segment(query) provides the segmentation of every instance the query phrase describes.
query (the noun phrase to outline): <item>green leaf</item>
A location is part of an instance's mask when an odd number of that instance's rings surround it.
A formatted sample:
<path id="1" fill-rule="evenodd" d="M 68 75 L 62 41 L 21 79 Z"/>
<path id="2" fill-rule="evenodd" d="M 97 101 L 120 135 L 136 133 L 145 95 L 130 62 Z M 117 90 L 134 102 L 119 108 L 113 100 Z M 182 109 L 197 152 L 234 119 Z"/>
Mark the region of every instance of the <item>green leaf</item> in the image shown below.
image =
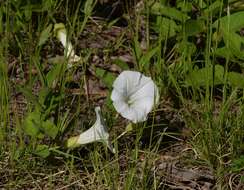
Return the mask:
<path id="1" fill-rule="evenodd" d="M 85 2 L 84 11 L 84 12 L 86 16 L 90 16 L 92 13 L 93 8 L 94 4 L 94 0 L 88 0 Z"/>
<path id="2" fill-rule="evenodd" d="M 151 14 L 162 15 L 166 16 L 167 17 L 172 18 L 172 19 L 184 22 L 185 21 L 189 18 L 187 15 L 180 11 L 174 8 L 166 6 L 158 2 L 156 2 L 152 5 L 151 10 Z"/>
<path id="3" fill-rule="evenodd" d="M 115 76 L 111 73 L 103 69 L 99 68 L 95 68 L 95 70 L 96 76 L 100 78 L 108 88 L 112 88 L 113 82 L 115 80 Z"/>
<path id="4" fill-rule="evenodd" d="M 240 157 L 234 160 L 233 161 L 231 166 L 231 170 L 234 172 L 239 172 L 243 170 L 244 168 L 244 155 L 241 155 Z"/>
<path id="5" fill-rule="evenodd" d="M 40 126 L 41 128 L 40 124 L 41 122 L 40 113 L 38 112 L 31 112 L 31 114 L 30 112 L 26 118 L 25 117 L 24 126 L 24 131 L 25 131 L 27 135 L 29 135 L 33 137 L 38 137 L 38 136 L 40 133 Z"/>
<path id="6" fill-rule="evenodd" d="M 212 85 L 214 83 L 214 85 L 223 84 L 224 82 L 224 70 L 223 66 L 217 65 L 216 64 L 214 71 L 213 70 L 213 67 L 207 67 L 200 69 L 193 70 L 188 76 L 185 81 L 186 85 L 191 86 L 199 87 L 208 85 Z M 215 77 L 214 76 L 214 81 L 213 80 L 213 71 Z"/>
<path id="7" fill-rule="evenodd" d="M 25 21 L 29 21 L 31 19 L 32 15 L 32 9 L 31 5 L 27 4 L 29 5 L 27 5 L 22 9 L 24 13 L 25 19 Z"/>
<path id="8" fill-rule="evenodd" d="M 242 11 L 240 12 L 234 13 L 230 15 L 225 16 L 217 20 L 213 25 L 213 26 L 217 28 L 219 22 L 220 29 L 221 31 L 226 32 L 235 32 L 240 29 L 244 26 L 244 11 Z"/>
<path id="9" fill-rule="evenodd" d="M 150 63 L 151 58 L 159 51 L 159 47 L 157 47 L 152 49 L 146 53 L 140 58 L 139 63 L 141 66 L 145 68 L 145 66 L 147 70 Z"/>
<path id="10" fill-rule="evenodd" d="M 51 91 L 51 89 L 47 87 L 43 87 L 39 92 L 38 97 L 38 101 L 42 106 L 43 109 L 46 109 L 45 104 L 45 102 L 47 98 Z"/>
<path id="11" fill-rule="evenodd" d="M 130 123 L 126 126 L 125 131 L 126 132 L 128 132 L 133 131 L 133 127 L 132 123 Z"/>
<path id="12" fill-rule="evenodd" d="M 238 73 L 234 72 L 229 72 L 228 75 L 228 82 L 229 82 L 231 86 L 235 87 L 244 88 L 244 78 L 243 74 Z"/>
<path id="13" fill-rule="evenodd" d="M 217 14 L 215 13 L 220 13 L 218 12 L 222 10 L 220 9 L 224 6 L 223 5 L 222 1 L 218 0 L 216 0 L 216 1 L 212 3 L 204 9 L 203 14 L 204 15 L 207 17 L 207 15 L 211 13 L 213 15 Z"/>
<path id="14" fill-rule="evenodd" d="M 169 38 L 175 36 L 177 31 L 179 30 L 179 25 L 178 27 L 174 20 L 159 16 L 158 15 L 155 26 L 153 26 L 153 28 L 156 32 L 161 33 L 161 34 L 163 38 L 164 39 Z"/>
<path id="15" fill-rule="evenodd" d="M 142 54 L 142 50 L 141 49 L 140 44 L 137 39 L 134 39 L 134 45 L 133 43 L 134 47 L 133 45 L 134 54 L 137 60 L 139 60 Z"/>
<path id="16" fill-rule="evenodd" d="M 221 48 L 217 48 L 214 52 L 215 55 L 218 56 L 223 57 L 227 59 L 231 58 L 232 60 L 234 57 L 234 56 L 232 52 L 230 51 L 229 50 L 227 47 L 223 47 Z"/>
<path id="17" fill-rule="evenodd" d="M 50 70 L 46 76 L 46 80 L 47 80 L 48 87 L 53 88 L 51 87 L 55 86 L 55 84 L 59 78 L 59 77 L 61 74 L 63 68 L 63 64 L 59 64 L 61 63 L 54 65 L 51 70 Z"/>
<path id="18" fill-rule="evenodd" d="M 179 2 L 177 2 L 177 8 L 181 8 L 179 9 L 183 12 L 191 12 L 192 10 L 192 3 L 191 2 L 181 1 Z"/>
<path id="19" fill-rule="evenodd" d="M 47 158 L 50 154 L 49 147 L 46 145 L 37 145 L 37 146 L 34 152 L 33 151 L 34 154 L 43 158 Z"/>
<path id="20" fill-rule="evenodd" d="M 244 12 L 242 11 L 243 12 L 239 12 L 228 15 L 217 20 L 213 25 L 213 27 L 217 28 L 219 24 L 219 27 L 220 31 L 219 36 L 223 35 L 222 36 L 224 40 L 226 49 L 218 50 L 214 53 L 216 53 L 220 55 L 223 54 L 223 57 L 230 58 L 226 56 L 231 56 L 231 58 L 235 57 L 239 59 L 244 59 L 244 53 L 243 49 L 244 41 L 244 37 L 243 37 L 238 34 L 241 29 L 243 28 L 244 24 Z M 227 51 L 230 51 L 229 55 L 228 55 Z M 222 50 L 227 50 L 225 51 Z"/>
<path id="21" fill-rule="evenodd" d="M 244 38 L 237 34 L 233 32 L 225 32 L 224 35 L 224 39 L 226 46 L 231 53 L 235 56 L 240 59 L 244 59 L 244 52 L 242 48 L 244 43 Z M 229 44 L 229 47 L 226 45 Z"/>
<path id="22" fill-rule="evenodd" d="M 182 43 L 181 41 L 178 45 L 177 52 L 181 53 L 182 54 L 187 57 L 187 56 L 191 56 L 195 53 L 197 49 L 194 43 L 182 41 Z"/>
<path id="23" fill-rule="evenodd" d="M 52 122 L 49 120 L 45 120 L 47 121 L 43 122 L 42 127 L 44 131 L 45 134 L 54 139 L 56 138 L 54 137 L 56 137 L 58 133 L 58 129 L 56 125 Z"/>
<path id="24" fill-rule="evenodd" d="M 39 39 L 38 46 L 42 46 L 48 39 L 50 37 L 52 28 L 52 24 L 50 24 L 47 26 L 48 27 L 44 29 L 41 33 Z"/>
<path id="25" fill-rule="evenodd" d="M 190 19 L 191 20 L 187 20 L 185 24 L 185 32 L 187 36 L 192 36 L 197 34 L 205 30 L 205 21 L 201 19 L 196 20 Z"/>
<path id="26" fill-rule="evenodd" d="M 127 63 L 122 60 L 118 58 L 114 60 L 113 59 L 113 63 L 117 65 L 122 69 L 125 70 L 129 70 L 129 67 Z"/>

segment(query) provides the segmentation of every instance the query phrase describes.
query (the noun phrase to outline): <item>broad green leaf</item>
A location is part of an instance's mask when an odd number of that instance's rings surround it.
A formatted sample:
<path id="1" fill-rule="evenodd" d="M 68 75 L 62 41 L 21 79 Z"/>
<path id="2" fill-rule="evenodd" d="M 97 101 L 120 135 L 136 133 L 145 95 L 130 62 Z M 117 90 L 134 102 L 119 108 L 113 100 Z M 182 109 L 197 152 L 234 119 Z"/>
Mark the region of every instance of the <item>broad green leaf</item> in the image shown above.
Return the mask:
<path id="1" fill-rule="evenodd" d="M 176 35 L 176 32 L 180 30 L 180 29 L 179 25 L 178 27 L 174 20 L 159 16 L 158 15 L 156 22 L 156 23 L 153 27 L 153 28 L 156 32 L 161 33 L 161 34 L 163 38 L 164 39 L 172 37 Z"/>
<path id="2" fill-rule="evenodd" d="M 117 65 L 122 69 L 125 70 L 129 70 L 129 67 L 127 63 L 122 60 L 118 58 L 118 59 L 113 60 L 113 63 Z"/>
<path id="3" fill-rule="evenodd" d="M 142 67 L 146 67 L 146 69 L 147 69 L 150 63 L 151 58 L 159 51 L 159 47 L 157 47 L 152 49 L 146 53 L 140 58 L 139 63 Z"/>
<path id="4" fill-rule="evenodd" d="M 45 134 L 50 137 L 54 139 L 57 135 L 58 133 L 58 129 L 56 125 L 52 122 L 49 120 L 47 120 L 42 123 L 42 127 L 44 131 Z"/>
<path id="5" fill-rule="evenodd" d="M 53 88 L 51 87 L 55 86 L 55 82 L 57 82 L 57 80 L 58 80 L 61 73 L 62 72 L 63 64 L 59 64 L 61 63 L 54 65 L 50 71 L 48 73 L 46 77 L 47 82 L 48 86 L 48 87 Z"/>
<path id="6" fill-rule="evenodd" d="M 184 55 L 185 57 L 190 56 L 191 56 L 195 53 L 197 49 L 194 43 L 182 41 L 182 43 L 181 41 L 178 45 L 177 52 L 179 52 L 179 53 Z"/>
<path id="7" fill-rule="evenodd" d="M 234 13 L 230 15 L 225 16 L 217 20 L 213 25 L 213 26 L 217 28 L 219 22 L 220 29 L 221 31 L 229 33 L 230 32 L 235 32 L 240 29 L 244 26 L 244 11 L 239 12 L 235 13 Z"/>
<path id="8" fill-rule="evenodd" d="M 47 108 L 45 106 L 45 102 L 47 98 L 48 94 L 49 95 L 51 91 L 51 89 L 47 87 L 43 87 L 39 92 L 38 96 L 38 100 L 40 104 L 41 104 L 43 109 Z"/>
<path id="9" fill-rule="evenodd" d="M 50 154 L 49 147 L 46 145 L 40 145 L 42 144 L 38 145 L 37 146 L 34 152 L 33 151 L 34 154 L 43 158 L 47 158 Z"/>
<path id="10" fill-rule="evenodd" d="M 187 14 L 184 14 L 184 13 L 180 11 L 175 8 L 169 7 L 162 4 L 158 2 L 156 2 L 152 5 L 151 10 L 151 14 L 163 15 L 170 18 L 180 21 L 184 22 L 186 20 L 189 18 Z"/>
<path id="11" fill-rule="evenodd" d="M 203 1 L 198 1 L 197 6 L 201 9 L 205 9 L 209 6 L 207 2 Z"/>
<path id="12" fill-rule="evenodd" d="M 244 37 L 243 37 L 238 34 L 241 29 L 243 28 L 244 24 L 244 12 L 239 12 L 228 15 L 217 20 L 217 21 L 212 25 L 217 28 L 219 23 L 220 32 L 219 35 L 224 38 L 225 46 L 223 49 L 217 49 L 214 53 L 221 56 L 228 58 L 232 58 L 233 59 L 235 57 L 239 59 L 244 59 L 244 53 L 243 49 L 244 41 Z M 217 40 L 220 42 L 221 38 Z"/>
<path id="13" fill-rule="evenodd" d="M 228 75 L 228 82 L 229 82 L 231 86 L 235 87 L 244 88 L 244 78 L 243 74 L 238 73 L 234 72 L 229 72 Z"/>
<path id="14" fill-rule="evenodd" d="M 244 24 L 244 12 L 238 12 L 233 14 L 225 16 L 217 20 L 213 25 L 213 26 L 217 28 L 219 23 L 220 33 L 218 34 L 222 35 L 219 37 L 223 37 L 225 43 L 225 47 L 222 49 L 217 49 L 215 53 L 216 54 L 220 56 L 225 57 L 227 58 L 228 56 L 235 57 L 239 59 L 244 59 L 244 53 L 243 49 L 244 41 L 244 37 L 241 36 L 237 33 L 243 28 Z"/>
<path id="15" fill-rule="evenodd" d="M 113 82 L 115 80 L 115 76 L 111 73 L 103 69 L 99 68 L 95 68 L 96 76 L 100 78 L 108 88 L 112 88 Z"/>
<path id="16" fill-rule="evenodd" d="M 227 59 L 231 58 L 232 60 L 234 57 L 234 56 L 231 51 L 229 51 L 227 47 L 223 47 L 221 48 L 217 48 L 214 52 L 215 55 L 226 58 Z"/>
<path id="17" fill-rule="evenodd" d="M 42 46 L 48 39 L 50 37 L 52 28 L 52 24 L 50 24 L 47 26 L 48 27 L 44 29 L 41 33 L 39 39 L 38 46 Z"/>
<path id="18" fill-rule="evenodd" d="M 244 52 L 242 48 L 244 44 L 244 38 L 237 34 L 233 32 L 225 32 L 224 35 L 224 39 L 226 46 L 233 55 L 240 59 L 244 59 Z M 229 44 L 229 49 L 227 45 L 227 44 Z"/>
<path id="19" fill-rule="evenodd" d="M 47 60 L 48 62 L 49 63 L 54 65 L 57 64 L 61 64 L 65 63 L 66 60 L 64 56 L 57 55 L 54 57 L 52 57 Z"/>
<path id="20" fill-rule="evenodd" d="M 219 12 L 221 9 L 223 5 L 223 2 L 219 0 L 216 0 L 216 1 L 212 3 L 204 9 L 203 14 L 206 16 L 211 13 L 213 15 L 215 15 L 215 13 L 219 13 Z"/>
<path id="21" fill-rule="evenodd" d="M 193 70 L 188 76 L 185 81 L 186 85 L 191 86 L 199 87 L 208 85 L 212 85 L 214 83 L 214 85 L 223 84 L 224 82 L 224 70 L 223 66 L 217 65 L 216 65 L 214 70 L 214 72 L 212 67 L 207 67 L 200 69 Z M 215 78 L 214 76 L 214 81 L 213 80 L 213 71 Z"/>
<path id="22" fill-rule="evenodd" d="M 181 8 L 179 9 L 183 12 L 191 12 L 192 10 L 192 3 L 191 2 L 181 1 L 179 2 L 177 2 L 177 8 Z"/>
<path id="23" fill-rule="evenodd" d="M 192 36 L 204 31 L 205 29 L 205 21 L 201 19 L 196 20 L 190 19 L 191 20 L 187 20 L 185 24 L 185 32 L 187 36 Z"/>
<path id="24" fill-rule="evenodd" d="M 31 5 L 26 5 L 24 9 L 23 10 L 26 22 L 27 21 L 29 21 L 31 19 L 32 15 L 32 9 Z"/>
<path id="25" fill-rule="evenodd" d="M 28 114 L 29 115 L 25 118 L 24 125 L 24 131 L 25 131 L 27 135 L 29 135 L 33 137 L 38 137 L 39 133 L 40 135 L 40 131 L 41 123 L 40 125 L 41 121 L 40 114 L 39 112 L 32 112 Z"/>

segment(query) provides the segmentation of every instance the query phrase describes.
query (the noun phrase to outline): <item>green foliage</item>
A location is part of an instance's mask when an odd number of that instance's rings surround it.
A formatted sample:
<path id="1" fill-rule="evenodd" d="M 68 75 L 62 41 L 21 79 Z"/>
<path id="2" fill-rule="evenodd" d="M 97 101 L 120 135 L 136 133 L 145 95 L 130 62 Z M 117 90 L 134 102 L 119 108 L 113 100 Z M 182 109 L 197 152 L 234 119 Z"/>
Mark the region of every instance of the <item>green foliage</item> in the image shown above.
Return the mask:
<path id="1" fill-rule="evenodd" d="M 151 6 L 151 12 L 152 14 L 163 15 L 172 19 L 183 22 L 187 20 L 189 18 L 186 14 L 182 12 L 177 9 L 167 6 L 164 5 L 160 3 L 156 2 Z"/>
<path id="2" fill-rule="evenodd" d="M 38 137 L 38 136 L 40 133 L 40 123 L 41 119 L 40 117 L 40 113 L 36 112 L 33 112 L 29 114 L 25 120 L 24 127 L 25 127 L 24 129 L 27 134 L 34 137 Z"/>
<path id="3" fill-rule="evenodd" d="M 38 145 L 37 146 L 34 152 L 32 152 L 38 156 L 43 157 L 41 158 L 46 158 L 50 155 L 50 151 L 48 146 L 46 145 L 40 145 L 42 144 Z"/>
<path id="4" fill-rule="evenodd" d="M 174 20 L 163 17 L 157 17 L 157 19 L 155 23 L 155 25 L 153 25 L 153 29 L 157 32 L 159 33 L 160 32 L 164 40 L 171 37 L 175 36 L 177 32 L 178 31 L 180 30 L 179 26 L 177 26 L 176 22 Z"/>
<path id="5" fill-rule="evenodd" d="M 59 76 L 62 76 L 62 71 L 64 66 L 62 64 L 58 63 L 56 65 L 55 64 L 51 70 L 50 68 L 50 70 L 47 74 L 45 78 L 46 80 L 47 86 L 50 88 L 55 87 L 57 82 L 59 81 L 57 80 L 61 77 Z"/>
<path id="6" fill-rule="evenodd" d="M 129 68 L 128 64 L 120 59 L 116 59 L 112 62 L 117 65 L 122 69 L 125 70 L 129 70 Z"/>
<path id="7" fill-rule="evenodd" d="M 196 88 L 198 88 L 202 86 L 204 87 L 209 86 L 214 84 L 215 85 L 224 84 L 224 69 L 222 66 L 216 65 L 214 68 L 214 70 L 212 66 L 208 67 L 205 67 L 201 69 L 195 69 L 187 76 L 185 81 L 186 83 L 186 85 L 193 86 Z"/>
<path id="8" fill-rule="evenodd" d="M 178 0 L 173 7 L 168 1 L 162 1 L 150 4 L 150 20 L 148 24 L 157 35 L 154 39 L 147 43 L 146 52 L 141 52 L 139 43 L 134 43 L 135 56 L 139 69 L 142 64 L 141 59 L 142 55 L 150 55 L 146 62 L 155 62 L 146 68 L 146 71 L 160 68 L 159 80 L 161 85 L 168 87 L 169 91 L 176 95 L 181 104 L 190 113 L 183 113 L 186 125 L 192 127 L 194 137 L 191 142 L 198 152 L 199 156 L 211 166 L 218 176 L 223 177 L 223 173 L 226 169 L 223 160 L 227 160 L 233 163 L 233 171 L 239 172 L 243 169 L 242 165 L 243 159 L 241 155 L 243 140 L 242 126 L 243 122 L 243 117 L 242 112 L 234 112 L 233 107 L 236 109 L 242 109 L 243 105 L 243 96 L 244 82 L 243 71 L 244 39 L 243 35 L 244 17 L 244 12 L 240 8 L 236 9 L 237 4 L 241 7 L 239 2 L 234 1 L 228 2 L 219 0 L 211 1 L 188 1 Z M 189 100 L 191 105 L 200 106 L 195 110 L 199 114 L 189 111 Z M 150 50 L 159 46 L 159 50 L 152 54 Z M 233 156 L 242 158 L 232 161 Z M 220 97 L 221 101 L 217 101 Z"/>
<path id="9" fill-rule="evenodd" d="M 220 41 L 223 38 L 225 45 L 223 48 L 225 49 L 224 51 L 220 51 L 216 50 L 217 52 L 215 53 L 219 56 L 222 56 L 226 58 L 231 58 L 234 62 L 234 58 L 243 59 L 243 53 L 244 37 L 240 35 L 240 32 L 244 24 L 244 12 L 239 12 L 229 15 L 225 16 L 219 19 L 213 23 L 214 28 L 219 28 L 218 40 Z"/>
<path id="10" fill-rule="evenodd" d="M 205 23 L 204 19 L 200 19 L 196 20 L 192 19 L 190 19 L 186 21 L 185 26 L 185 32 L 186 36 L 193 36 L 200 33 L 205 31 L 206 29 Z"/>
<path id="11" fill-rule="evenodd" d="M 238 158 L 234 160 L 233 159 L 232 165 L 232 169 L 230 169 L 234 172 L 239 172 L 243 170 L 244 168 L 244 155 L 243 155 Z"/>
<path id="12" fill-rule="evenodd" d="M 28 88 L 19 87 L 19 91 L 23 93 L 29 102 L 33 104 L 31 111 L 27 114 L 25 119 L 23 123 L 23 128 L 25 133 L 30 136 L 33 142 L 37 143 L 37 146 L 33 146 L 33 153 L 42 157 L 49 155 L 49 149 L 45 148 L 45 144 L 40 145 L 44 139 L 48 139 L 53 142 L 51 144 L 56 145 L 55 139 L 63 135 L 63 131 L 60 127 L 58 122 L 58 118 L 55 118 L 55 116 L 59 111 L 59 103 L 63 100 L 64 96 L 61 88 L 57 91 L 58 84 L 60 80 L 59 81 L 59 76 L 62 75 L 61 69 L 63 68 L 62 64 L 57 64 L 45 75 L 43 75 L 46 86 L 43 86 L 38 94 L 38 97 L 32 94 L 32 91 L 27 89 Z M 42 75 L 39 76 L 42 77 Z"/>
<path id="13" fill-rule="evenodd" d="M 101 79 L 108 88 L 112 89 L 112 85 L 114 80 L 115 80 L 115 76 L 111 73 L 105 70 L 100 68 L 96 68 L 96 76 Z"/>
<path id="14" fill-rule="evenodd" d="M 235 88 L 235 87 L 244 89 L 244 78 L 243 74 L 234 72 L 229 72 L 228 75 L 228 80 L 230 84 L 230 86 Z"/>
<path id="15" fill-rule="evenodd" d="M 225 80 L 224 76 L 225 74 L 223 66 L 217 65 L 214 68 L 214 70 L 212 66 L 210 67 L 205 67 L 201 69 L 195 69 L 186 77 L 185 82 L 187 86 L 193 86 L 196 88 L 212 85 L 217 85 L 224 84 L 226 83 Z M 227 72 L 226 74 L 227 76 L 227 84 L 231 85 L 229 86 L 234 88 L 236 87 L 239 88 L 244 89 L 244 77 L 242 74 L 235 72 Z"/>
<path id="16" fill-rule="evenodd" d="M 128 28 L 132 28 L 128 35 L 130 39 L 123 40 L 124 34 L 116 46 L 128 47 L 128 51 L 134 56 L 135 63 L 128 64 L 118 59 L 112 62 L 124 70 L 133 69 L 142 71 L 153 77 L 159 85 L 162 95 L 173 102 L 173 109 L 177 109 L 181 113 L 186 126 L 191 128 L 192 135 L 189 139 L 198 159 L 204 162 L 204 166 L 208 165 L 217 176 L 216 179 L 224 179 L 226 171 L 237 173 L 243 171 L 244 109 L 243 103 L 244 77 L 243 73 L 244 47 L 243 29 L 244 23 L 244 14 L 242 1 L 229 1 L 215 0 L 211 1 L 197 0 L 187 1 L 183 0 L 171 1 L 164 0 L 160 1 L 144 1 L 146 6 L 140 13 L 132 14 L 136 18 Z M 86 25 L 100 24 L 93 15 L 97 1 L 93 0 L 80 1 L 32 0 L 11 0 L 2 2 L 0 9 L 0 31 L 1 35 L 0 56 L 0 142 L 4 142 L 0 149 L 0 156 L 9 162 L 7 166 L 15 166 L 14 161 L 30 160 L 30 153 L 46 159 L 54 152 L 64 156 L 73 167 L 73 159 L 82 160 L 82 167 L 89 172 L 93 166 L 100 183 L 117 187 L 122 184 L 117 180 L 121 173 L 119 164 L 114 166 L 115 160 L 120 160 L 120 151 L 114 158 L 98 150 L 91 151 L 91 159 L 83 158 L 84 154 L 78 157 L 72 155 L 61 145 L 65 139 L 74 129 L 78 123 L 89 122 L 76 117 L 80 112 L 80 105 L 76 104 L 74 113 L 70 111 L 70 105 L 78 98 L 86 111 L 94 102 L 87 104 L 80 97 L 84 94 L 71 96 L 66 90 L 69 85 L 68 79 L 72 80 L 77 68 L 82 69 L 82 73 L 89 72 L 91 66 L 89 57 L 94 53 L 89 50 L 83 51 L 89 54 L 86 59 L 82 60 L 82 67 L 67 69 L 67 61 L 62 57 L 55 58 L 59 50 L 56 46 L 53 31 L 53 25 L 61 21 L 67 26 L 69 38 L 77 45 L 82 32 L 86 35 L 92 28 L 84 32 Z M 151 179 L 146 174 L 143 180 L 137 178 L 137 166 L 141 134 L 137 131 L 133 149 L 127 146 L 129 165 L 126 172 L 131 174 L 126 178 L 124 187 L 130 189 L 138 185 L 150 189 L 146 185 Z M 19 117 L 17 111 L 10 116 L 10 91 L 13 85 L 27 100 L 27 110 L 23 118 Z M 103 68 L 93 67 L 96 77 L 101 80 L 110 90 L 115 79 L 115 74 Z M 23 85 L 11 79 L 11 72 L 6 63 L 12 61 L 12 54 L 19 64 L 20 74 L 26 80 Z M 105 113 L 113 126 L 117 118 L 113 118 L 111 100 L 105 107 L 112 112 Z M 40 84 L 38 93 L 34 95 L 33 90 L 36 83 Z M 119 17 L 109 23 L 109 28 L 118 21 Z M 8 127 L 13 119 L 17 127 Z M 74 84 L 80 87 L 79 91 L 83 92 L 83 84 Z M 8 151 L 13 151 L 11 156 L 3 155 Z M 150 156 L 151 149 L 142 152 Z M 130 131 L 133 127 L 129 124 L 125 130 Z M 159 111 L 164 110 L 164 105 L 159 105 Z M 11 142 L 5 143 L 4 139 L 11 139 Z M 73 172 L 68 163 L 69 173 Z M 37 70 L 37 74 L 32 74 L 32 70 Z M 218 181 L 219 189 L 224 189 Z M 156 178 L 154 186 L 156 190 Z M 111 176 L 116 180 L 112 181 Z M 27 164 L 36 164 L 31 162 Z"/>
<path id="17" fill-rule="evenodd" d="M 34 14 L 37 14 L 46 13 L 50 11 L 54 11 L 54 8 L 57 2 L 52 0 L 43 1 L 27 0 L 17 0 L 19 1 L 14 0 L 10 0 L 10 1 L 5 2 L 11 8 L 10 10 L 6 9 L 3 9 L 3 15 L 6 16 L 8 15 L 11 20 L 11 24 L 10 26 L 12 30 L 10 31 L 14 32 L 18 32 L 21 30 L 26 30 L 26 24 L 31 22 Z"/>
<path id="18" fill-rule="evenodd" d="M 24 124 L 24 129 L 26 133 L 27 134 L 35 138 L 40 138 L 40 139 L 44 138 L 45 135 L 50 138 L 55 139 L 58 133 L 58 128 L 53 122 L 51 119 L 46 119 L 50 117 L 50 113 L 56 109 L 58 104 L 58 99 L 55 97 L 51 97 L 49 96 L 54 96 L 47 90 L 41 90 L 39 98 L 34 102 L 38 102 L 38 105 L 37 103 L 34 111 L 29 113 L 26 118 Z"/>
<path id="19" fill-rule="evenodd" d="M 47 41 L 51 35 L 52 28 L 52 24 L 49 24 L 41 33 L 39 39 L 38 46 L 42 46 Z"/>

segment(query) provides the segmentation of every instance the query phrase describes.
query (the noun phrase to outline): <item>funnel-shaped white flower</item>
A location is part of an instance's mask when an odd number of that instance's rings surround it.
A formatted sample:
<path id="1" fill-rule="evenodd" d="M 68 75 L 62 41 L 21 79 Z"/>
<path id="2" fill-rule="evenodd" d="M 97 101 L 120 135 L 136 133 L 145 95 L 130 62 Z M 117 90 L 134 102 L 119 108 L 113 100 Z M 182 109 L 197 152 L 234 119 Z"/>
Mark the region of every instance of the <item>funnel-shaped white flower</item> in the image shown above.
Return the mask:
<path id="1" fill-rule="evenodd" d="M 67 143 L 67 147 L 69 148 L 73 148 L 83 144 L 86 144 L 98 141 L 101 142 L 105 143 L 108 148 L 114 153 L 115 153 L 115 151 L 111 144 L 111 143 L 109 140 L 109 134 L 103 118 L 101 114 L 101 110 L 100 107 L 96 107 L 95 109 L 96 115 L 96 121 L 94 125 L 86 131 L 82 133 L 78 136 L 69 138 Z"/>
<path id="2" fill-rule="evenodd" d="M 148 113 L 152 110 L 154 105 L 158 103 L 159 98 L 159 94 L 158 89 L 150 77 L 145 76 L 139 72 L 133 71 L 123 71 L 116 79 L 113 84 L 113 90 L 111 96 L 112 101 L 115 108 L 123 117 L 130 120 L 134 123 L 145 121 L 147 118 Z"/>
<path id="3" fill-rule="evenodd" d="M 59 23 L 54 25 L 54 30 L 56 34 L 57 37 L 60 41 L 64 47 L 64 55 L 69 58 L 69 62 L 68 64 L 69 68 L 71 65 L 69 65 L 75 62 L 78 62 L 81 58 L 75 54 L 72 44 L 70 41 L 67 41 L 67 32 L 63 23 Z"/>

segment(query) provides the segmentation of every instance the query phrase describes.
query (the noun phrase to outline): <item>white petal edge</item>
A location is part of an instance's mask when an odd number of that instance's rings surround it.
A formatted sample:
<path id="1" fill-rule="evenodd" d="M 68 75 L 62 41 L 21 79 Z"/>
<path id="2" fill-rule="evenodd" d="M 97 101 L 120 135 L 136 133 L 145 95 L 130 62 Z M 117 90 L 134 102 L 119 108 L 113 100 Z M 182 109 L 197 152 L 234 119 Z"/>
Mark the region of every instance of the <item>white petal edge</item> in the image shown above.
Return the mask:
<path id="1" fill-rule="evenodd" d="M 109 148 L 111 152 L 115 153 L 115 149 L 112 146 L 110 141 L 109 140 L 109 134 L 107 130 L 107 126 L 106 126 L 103 118 L 101 114 L 101 110 L 100 107 L 96 107 L 95 109 L 96 115 L 96 121 L 94 125 L 90 128 L 84 132 L 79 135 L 75 140 L 72 140 L 73 137 L 69 139 L 71 139 L 71 141 L 75 141 L 74 144 L 72 144 L 73 142 L 67 144 L 70 144 L 70 146 L 76 146 L 76 144 L 82 145 L 95 142 L 102 142 Z"/>

